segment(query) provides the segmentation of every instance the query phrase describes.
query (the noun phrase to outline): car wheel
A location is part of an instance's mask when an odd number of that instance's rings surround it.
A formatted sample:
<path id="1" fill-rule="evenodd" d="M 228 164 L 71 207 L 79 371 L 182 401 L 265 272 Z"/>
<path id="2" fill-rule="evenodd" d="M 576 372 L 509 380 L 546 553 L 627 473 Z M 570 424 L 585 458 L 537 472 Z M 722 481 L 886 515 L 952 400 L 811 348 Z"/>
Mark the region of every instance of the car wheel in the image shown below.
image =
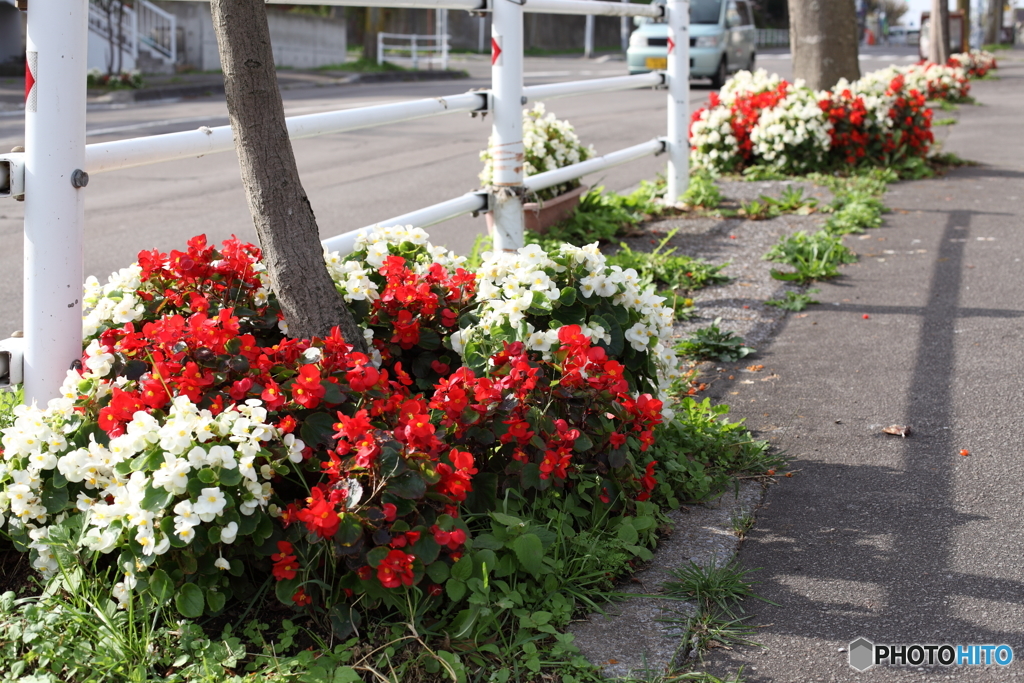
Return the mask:
<path id="1" fill-rule="evenodd" d="M 752 52 L 750 58 L 747 70 L 754 73 L 756 66 L 756 52 Z"/>
<path id="2" fill-rule="evenodd" d="M 716 72 L 711 79 L 711 84 L 713 88 L 720 89 L 724 84 L 728 76 L 726 58 L 723 57 Z"/>

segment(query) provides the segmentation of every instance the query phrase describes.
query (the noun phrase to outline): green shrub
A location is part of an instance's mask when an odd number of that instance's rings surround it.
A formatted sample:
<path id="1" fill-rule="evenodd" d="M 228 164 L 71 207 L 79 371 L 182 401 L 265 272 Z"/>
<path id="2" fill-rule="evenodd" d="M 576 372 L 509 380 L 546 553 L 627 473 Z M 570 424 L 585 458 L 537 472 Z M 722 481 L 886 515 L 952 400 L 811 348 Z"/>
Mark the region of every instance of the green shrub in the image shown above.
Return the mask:
<path id="1" fill-rule="evenodd" d="M 764 259 L 789 265 L 795 268 L 795 272 L 785 272 L 773 269 L 772 277 L 781 280 L 803 283 L 811 281 L 831 278 L 838 275 L 838 265 L 856 262 L 856 255 L 842 243 L 841 237 L 822 230 L 812 234 L 800 231 L 783 238 L 765 255 Z"/>

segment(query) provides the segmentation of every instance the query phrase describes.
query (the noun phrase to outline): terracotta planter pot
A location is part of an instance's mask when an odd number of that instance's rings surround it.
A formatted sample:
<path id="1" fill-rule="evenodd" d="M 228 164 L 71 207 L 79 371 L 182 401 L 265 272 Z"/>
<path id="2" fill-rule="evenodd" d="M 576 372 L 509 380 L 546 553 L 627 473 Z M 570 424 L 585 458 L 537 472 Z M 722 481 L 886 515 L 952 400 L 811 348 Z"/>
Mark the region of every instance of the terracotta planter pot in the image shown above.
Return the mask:
<path id="1" fill-rule="evenodd" d="M 552 199 L 541 202 L 534 202 L 524 203 L 524 228 L 539 234 L 544 234 L 552 226 L 568 217 L 578 204 L 582 195 L 589 189 L 585 184 Z M 490 212 L 485 214 L 489 233 L 493 233 L 493 216 Z"/>

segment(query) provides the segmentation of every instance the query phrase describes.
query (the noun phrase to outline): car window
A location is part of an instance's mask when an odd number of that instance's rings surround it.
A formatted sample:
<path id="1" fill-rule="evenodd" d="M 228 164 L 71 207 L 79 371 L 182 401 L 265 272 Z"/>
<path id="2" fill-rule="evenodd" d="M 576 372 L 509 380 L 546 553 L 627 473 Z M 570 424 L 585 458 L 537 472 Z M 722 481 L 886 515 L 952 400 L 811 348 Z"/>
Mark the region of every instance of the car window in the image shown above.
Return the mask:
<path id="1" fill-rule="evenodd" d="M 740 1 L 736 3 L 742 26 L 751 26 L 755 23 L 752 18 L 750 7 L 747 2 Z"/>
<path id="2" fill-rule="evenodd" d="M 728 2 L 726 13 L 726 27 L 731 28 L 739 26 L 743 23 L 735 2 Z"/>
<path id="3" fill-rule="evenodd" d="M 720 19 L 721 14 L 722 0 L 691 0 L 690 5 L 690 24 L 718 24 Z"/>

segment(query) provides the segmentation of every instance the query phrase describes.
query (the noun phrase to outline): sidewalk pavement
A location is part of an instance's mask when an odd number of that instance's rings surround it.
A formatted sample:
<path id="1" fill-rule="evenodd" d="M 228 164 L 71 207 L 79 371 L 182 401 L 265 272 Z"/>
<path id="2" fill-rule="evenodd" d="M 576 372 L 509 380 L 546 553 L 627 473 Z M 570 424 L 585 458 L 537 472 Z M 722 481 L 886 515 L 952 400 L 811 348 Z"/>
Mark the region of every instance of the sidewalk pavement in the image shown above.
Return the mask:
<path id="1" fill-rule="evenodd" d="M 1024 681 L 1024 440 L 1020 408 L 1024 403 L 1024 307 L 1021 296 L 1024 279 L 1024 52 L 1000 53 L 999 80 L 971 83 L 980 106 L 961 106 L 944 149 L 982 165 L 952 170 L 945 178 L 895 184 L 884 199 L 893 209 L 884 227 L 847 241 L 862 257 L 836 281 L 820 285 L 819 304 L 787 319 L 774 342 L 757 357 L 779 380 L 715 388 L 751 428 L 794 457 L 795 475 L 772 486 L 738 557 L 760 582 L 757 592 L 778 606 L 747 600 L 762 648 L 713 649 L 707 661 L 709 671 L 724 678 L 742 668 L 746 683 L 833 681 L 900 681 L 920 678 L 962 681 Z M 1016 655 L 1010 666 L 877 666 L 861 675 L 848 666 L 848 645 L 860 636 L 876 644 L 1008 644 Z M 880 431 L 891 424 L 911 425 L 909 437 L 888 436 Z"/>

